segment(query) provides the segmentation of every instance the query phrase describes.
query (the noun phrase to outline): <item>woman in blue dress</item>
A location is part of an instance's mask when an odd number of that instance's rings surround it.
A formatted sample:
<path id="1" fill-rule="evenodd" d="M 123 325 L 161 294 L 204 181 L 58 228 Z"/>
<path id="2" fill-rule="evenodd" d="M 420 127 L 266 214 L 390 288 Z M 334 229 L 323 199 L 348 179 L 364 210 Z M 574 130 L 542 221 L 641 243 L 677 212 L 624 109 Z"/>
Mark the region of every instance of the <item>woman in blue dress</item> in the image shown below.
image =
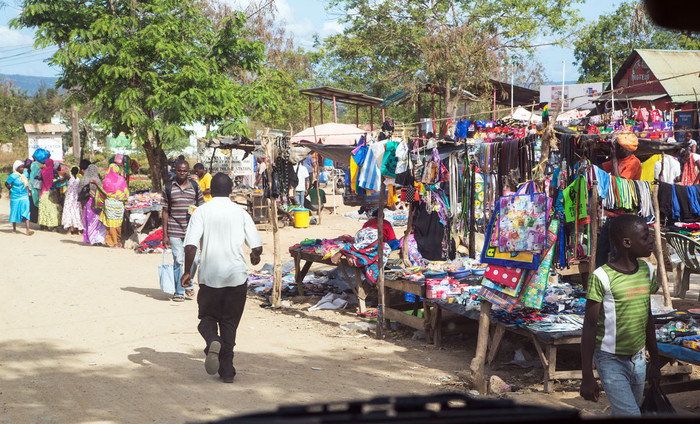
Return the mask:
<path id="1" fill-rule="evenodd" d="M 30 213 L 29 196 L 29 182 L 27 178 L 23 173 L 24 169 L 24 163 L 19 160 L 14 162 L 13 167 L 13 172 L 6 180 L 5 185 L 10 191 L 10 201 L 11 199 L 9 221 L 13 226 L 13 231 L 17 233 L 17 223 L 25 222 L 26 232 L 29 237 L 33 234 L 29 226 Z"/>

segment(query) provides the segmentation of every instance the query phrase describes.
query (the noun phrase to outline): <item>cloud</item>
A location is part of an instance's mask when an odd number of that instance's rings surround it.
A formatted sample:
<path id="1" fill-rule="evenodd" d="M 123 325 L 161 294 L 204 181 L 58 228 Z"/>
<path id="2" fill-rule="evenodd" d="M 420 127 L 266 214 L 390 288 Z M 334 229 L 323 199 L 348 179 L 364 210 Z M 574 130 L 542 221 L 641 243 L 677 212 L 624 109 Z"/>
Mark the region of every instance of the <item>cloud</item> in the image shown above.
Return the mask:
<path id="1" fill-rule="evenodd" d="M 34 40 L 32 36 L 28 34 L 15 30 L 13 30 L 6 26 L 0 25 L 0 40 L 3 40 L 3 44 L 2 48 L 5 50 L 15 47 L 24 47 L 31 48 L 33 44 Z"/>
<path id="2" fill-rule="evenodd" d="M 336 21 L 328 21 L 324 22 L 323 27 L 321 31 L 321 35 L 324 36 L 330 35 L 343 32 L 344 28 L 342 24 Z"/>

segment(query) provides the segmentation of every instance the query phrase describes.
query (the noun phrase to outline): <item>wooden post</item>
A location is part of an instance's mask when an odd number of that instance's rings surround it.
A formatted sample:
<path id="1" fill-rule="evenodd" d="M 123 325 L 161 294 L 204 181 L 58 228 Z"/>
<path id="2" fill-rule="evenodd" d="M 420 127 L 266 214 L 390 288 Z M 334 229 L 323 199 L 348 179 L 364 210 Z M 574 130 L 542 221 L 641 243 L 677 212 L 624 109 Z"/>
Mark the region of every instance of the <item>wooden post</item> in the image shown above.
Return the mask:
<path id="1" fill-rule="evenodd" d="M 433 134 L 436 139 L 437 137 L 436 119 L 435 110 L 435 104 L 434 87 L 431 87 L 431 100 L 432 116 Z"/>
<path id="2" fill-rule="evenodd" d="M 379 274 L 377 279 L 378 295 L 378 305 L 377 309 L 378 313 L 377 326 L 377 339 L 383 339 L 384 312 L 385 304 L 384 268 L 384 260 L 383 256 L 384 248 L 383 228 L 385 197 L 385 185 L 384 176 L 379 177 L 381 181 L 380 185 L 378 211 L 377 219 L 378 243 L 377 251 L 378 255 L 378 270 Z"/>
<path id="3" fill-rule="evenodd" d="M 356 127 L 359 128 L 359 104 L 356 104 Z"/>
<path id="4" fill-rule="evenodd" d="M 652 194 L 652 199 L 655 215 L 657 218 L 654 224 L 655 246 L 655 254 L 657 261 L 657 284 L 662 288 L 664 297 L 664 306 L 672 306 L 672 302 L 668 285 L 667 277 L 663 255 L 660 225 L 660 209 L 658 197 L 659 183 L 655 181 L 653 185 Z"/>
<path id="5" fill-rule="evenodd" d="M 73 141 L 72 149 L 72 153 L 75 158 L 80 158 L 80 147 L 79 124 L 78 113 L 76 104 L 72 101 L 70 108 L 71 117 L 72 143 Z"/>
<path id="6" fill-rule="evenodd" d="M 620 178 L 619 170 L 619 166 L 616 151 L 616 147 L 615 147 L 617 142 L 616 141 L 611 144 L 612 151 L 611 152 L 611 158 L 613 174 L 615 177 Z"/>
<path id="7" fill-rule="evenodd" d="M 334 121 L 336 123 L 338 122 L 337 113 L 337 109 L 336 98 L 334 95 L 332 98 L 333 103 Z"/>
<path id="8" fill-rule="evenodd" d="M 409 200 L 408 217 L 407 226 L 406 230 L 404 234 L 402 245 L 402 259 L 405 267 L 411 267 L 412 265 L 408 257 L 408 239 L 411 232 L 412 227 L 413 223 L 413 199 L 407 199 L 408 202 Z"/>
<path id="9" fill-rule="evenodd" d="M 308 97 L 308 103 L 309 121 L 309 126 L 312 127 L 313 125 L 313 117 L 312 119 L 313 113 L 312 108 L 311 99 L 312 98 Z"/>
<path id="10" fill-rule="evenodd" d="M 374 106 L 370 105 L 370 131 L 373 131 L 374 129 L 373 112 L 373 107 Z"/>
<path id="11" fill-rule="evenodd" d="M 274 198 L 268 199 L 269 214 L 273 235 L 273 250 L 274 254 L 273 263 L 273 284 L 270 301 L 272 307 L 276 308 L 281 307 L 281 285 L 282 281 L 281 260 L 279 233 L 277 214 L 277 204 Z M 266 171 L 268 177 L 268 181 L 272 181 L 272 164 L 274 164 L 274 144 L 270 138 L 266 137 L 266 143 L 264 147 L 268 164 Z"/>
<path id="12" fill-rule="evenodd" d="M 384 106 L 383 108 L 382 106 L 382 123 L 386 121 L 385 110 Z"/>
<path id="13" fill-rule="evenodd" d="M 470 365 L 473 381 L 478 391 L 483 394 L 487 394 L 487 383 L 484 374 L 486 355 L 488 345 L 490 321 L 490 313 L 493 305 L 488 301 L 482 298 L 480 308 L 480 314 L 478 328 L 478 338 L 475 356 L 472 360 Z"/>
<path id="14" fill-rule="evenodd" d="M 320 118 L 320 122 L 321 126 L 324 122 L 323 113 L 323 98 L 321 97 L 319 97 Z M 315 143 L 318 140 L 314 140 Z"/>

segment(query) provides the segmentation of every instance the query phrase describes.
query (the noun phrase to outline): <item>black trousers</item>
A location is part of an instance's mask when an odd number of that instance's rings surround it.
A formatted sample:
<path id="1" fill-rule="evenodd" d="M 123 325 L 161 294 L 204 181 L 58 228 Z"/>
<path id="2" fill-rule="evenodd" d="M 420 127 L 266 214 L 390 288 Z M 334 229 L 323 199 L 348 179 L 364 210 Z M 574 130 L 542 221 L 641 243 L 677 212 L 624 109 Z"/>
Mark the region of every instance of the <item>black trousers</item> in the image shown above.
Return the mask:
<path id="1" fill-rule="evenodd" d="M 247 287 L 247 283 L 236 287 L 214 288 L 204 285 L 200 285 L 197 299 L 199 311 L 197 316 L 200 320 L 198 330 L 206 342 L 205 353 L 207 353 L 210 343 L 218 340 L 221 344 L 221 350 L 219 355 L 220 367 L 218 372 L 221 377 L 225 378 L 235 376 L 236 371 L 233 365 L 234 349 L 237 329 L 245 306 Z"/>

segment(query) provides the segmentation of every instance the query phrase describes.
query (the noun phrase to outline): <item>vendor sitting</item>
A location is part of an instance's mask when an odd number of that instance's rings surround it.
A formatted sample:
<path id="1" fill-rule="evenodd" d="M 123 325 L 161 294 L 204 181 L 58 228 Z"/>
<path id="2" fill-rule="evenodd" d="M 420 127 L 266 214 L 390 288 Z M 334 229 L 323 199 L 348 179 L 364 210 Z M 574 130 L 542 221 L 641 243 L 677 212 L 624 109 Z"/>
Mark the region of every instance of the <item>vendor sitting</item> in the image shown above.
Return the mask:
<path id="1" fill-rule="evenodd" d="M 313 182 L 310 189 L 306 190 L 308 194 L 304 201 L 304 207 L 311 210 L 315 212 L 319 210 L 319 197 L 321 210 L 326 202 L 326 198 L 325 191 L 317 187 L 317 182 Z"/>
<path id="2" fill-rule="evenodd" d="M 388 220 L 384 219 L 383 222 L 383 236 L 384 242 L 388 243 L 392 250 L 400 249 L 400 244 L 396 237 L 392 224 Z M 364 224 L 362 228 L 378 228 L 378 208 L 373 208 L 366 213 L 370 219 Z"/>

